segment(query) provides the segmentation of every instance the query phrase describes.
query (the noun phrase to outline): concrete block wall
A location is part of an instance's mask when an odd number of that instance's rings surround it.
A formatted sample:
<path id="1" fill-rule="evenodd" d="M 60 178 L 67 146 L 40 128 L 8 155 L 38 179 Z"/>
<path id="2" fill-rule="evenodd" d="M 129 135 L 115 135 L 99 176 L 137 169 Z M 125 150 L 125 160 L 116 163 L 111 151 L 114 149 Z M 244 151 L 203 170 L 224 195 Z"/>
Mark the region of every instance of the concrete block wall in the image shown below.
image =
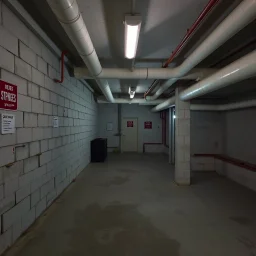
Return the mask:
<path id="1" fill-rule="evenodd" d="M 243 109 L 225 112 L 225 132 L 224 149 L 224 153 L 229 156 L 249 163 L 256 164 L 256 137 L 255 133 L 256 129 L 256 108 L 249 108 L 247 109 Z M 234 165 L 226 163 L 223 163 L 222 170 L 221 168 L 222 174 L 238 183 L 251 189 L 256 191 L 256 173 Z"/>
<path id="2" fill-rule="evenodd" d="M 190 126 L 191 134 L 191 171 L 214 171 L 215 169 L 214 159 L 207 157 L 194 157 L 193 154 L 223 154 L 224 150 L 224 127 L 225 113 L 208 111 L 191 111 L 191 128 Z"/>
<path id="3" fill-rule="evenodd" d="M 0 79 L 9 82 L 18 86 L 18 110 L 12 113 L 16 118 L 16 130 L 15 134 L 0 135 L 0 215 L 1 219 L 0 226 L 0 253 L 13 243 L 42 213 L 53 201 L 75 178 L 86 166 L 90 160 L 90 141 L 96 137 L 96 127 L 97 105 L 94 101 L 92 93 L 79 81 L 70 77 L 66 69 L 64 84 L 57 84 L 53 82 L 53 78 L 60 77 L 60 65 L 59 58 L 52 52 L 1 2 L 0 9 L 1 18 L 0 31 Z M 59 117 L 59 128 L 52 128 L 53 115 Z M 9 111 L 1 110 L 0 113 L 6 113 Z"/>

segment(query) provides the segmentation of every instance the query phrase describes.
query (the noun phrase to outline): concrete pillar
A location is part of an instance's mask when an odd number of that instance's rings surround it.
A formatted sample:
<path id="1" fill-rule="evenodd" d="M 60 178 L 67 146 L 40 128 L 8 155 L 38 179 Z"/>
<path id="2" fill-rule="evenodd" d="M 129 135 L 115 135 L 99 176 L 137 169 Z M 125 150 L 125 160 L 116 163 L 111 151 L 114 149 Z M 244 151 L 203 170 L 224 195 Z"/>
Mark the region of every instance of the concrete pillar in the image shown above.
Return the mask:
<path id="1" fill-rule="evenodd" d="M 176 117 L 175 124 L 175 182 L 180 185 L 189 185 L 190 183 L 190 101 L 182 101 L 179 97 L 184 88 L 180 87 L 176 88 L 175 95 L 175 113 Z"/>

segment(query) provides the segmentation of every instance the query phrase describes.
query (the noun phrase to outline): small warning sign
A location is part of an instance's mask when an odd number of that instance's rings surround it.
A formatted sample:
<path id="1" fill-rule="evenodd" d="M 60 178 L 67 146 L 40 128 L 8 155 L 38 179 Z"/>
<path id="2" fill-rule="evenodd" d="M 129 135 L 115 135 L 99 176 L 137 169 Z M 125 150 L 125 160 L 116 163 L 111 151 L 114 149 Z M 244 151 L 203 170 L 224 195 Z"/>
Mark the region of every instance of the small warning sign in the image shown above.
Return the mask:
<path id="1" fill-rule="evenodd" d="M 133 121 L 127 121 L 127 127 L 133 127 Z"/>
<path id="2" fill-rule="evenodd" d="M 1 133 L 4 134 L 10 134 L 15 133 L 15 115 L 9 114 L 2 114 L 1 117 Z"/>
<path id="3" fill-rule="evenodd" d="M 59 120 L 57 116 L 54 116 L 53 119 L 53 126 L 54 128 L 58 128 L 59 126 Z"/>
<path id="4" fill-rule="evenodd" d="M 145 121 L 144 124 L 144 129 L 152 129 L 152 122 L 150 121 Z"/>

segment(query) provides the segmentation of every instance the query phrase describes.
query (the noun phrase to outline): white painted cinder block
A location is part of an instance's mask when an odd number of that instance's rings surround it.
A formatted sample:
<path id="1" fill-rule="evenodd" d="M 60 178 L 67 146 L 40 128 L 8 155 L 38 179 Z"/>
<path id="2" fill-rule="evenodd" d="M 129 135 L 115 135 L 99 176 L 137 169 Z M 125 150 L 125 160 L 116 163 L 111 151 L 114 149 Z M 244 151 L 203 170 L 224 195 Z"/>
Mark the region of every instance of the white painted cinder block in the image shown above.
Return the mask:
<path id="1" fill-rule="evenodd" d="M 44 86 L 44 74 L 39 71 L 36 69 L 32 67 L 32 82 L 41 86 Z"/>
<path id="2" fill-rule="evenodd" d="M 56 79 L 57 77 L 57 72 L 56 71 L 52 66 L 48 65 L 48 76 L 52 79 Z"/>
<path id="3" fill-rule="evenodd" d="M 30 192 L 31 192 L 30 190 L 30 186 L 25 186 L 17 190 L 15 194 L 16 196 L 16 203 L 18 203 L 22 200 L 28 196 L 29 196 Z"/>
<path id="4" fill-rule="evenodd" d="M 48 139 L 52 138 L 52 128 L 50 127 L 46 127 L 48 128 L 43 128 L 44 138 L 44 139 Z"/>
<path id="5" fill-rule="evenodd" d="M 24 60 L 26 62 L 32 66 L 36 68 L 37 66 L 37 57 L 35 53 L 28 47 L 23 43 L 20 40 L 19 43 L 19 50 L 20 58 Z"/>
<path id="6" fill-rule="evenodd" d="M 5 182 L 14 179 L 18 178 L 23 172 L 23 160 L 21 161 L 15 162 L 14 164 L 9 167 L 2 167 L 0 170 L 0 171 L 3 175 L 3 182 Z"/>
<path id="7" fill-rule="evenodd" d="M 2 219 L 3 227 L 2 227 L 4 232 L 5 231 L 20 217 L 26 212 L 29 211 L 30 207 L 30 196 L 29 196 L 22 201 L 16 205 L 11 209 L 5 213 L 3 214 Z"/>
<path id="8" fill-rule="evenodd" d="M 2 147 L 16 144 L 16 134 L 14 133 L 15 134 L 10 134 L 0 135 L 0 147 Z"/>
<path id="9" fill-rule="evenodd" d="M 34 191 L 31 195 L 31 207 L 33 207 L 39 202 L 40 198 L 40 189 L 38 189 Z"/>
<path id="10" fill-rule="evenodd" d="M 10 163 L 13 163 L 15 158 L 15 155 L 13 153 L 13 147 L 9 146 L 7 147 L 1 147 L 0 150 L 0 167 L 4 166 Z"/>
<path id="11" fill-rule="evenodd" d="M 17 57 L 15 57 L 15 73 L 21 77 L 31 81 L 32 77 L 32 73 L 31 66 L 24 61 L 20 59 Z"/>
<path id="12" fill-rule="evenodd" d="M 27 85 L 27 81 L 24 79 L 18 76 L 3 69 L 1 71 L 1 79 L 12 84 L 17 85 L 18 93 L 23 95 L 27 95 L 28 94 Z"/>
<path id="13" fill-rule="evenodd" d="M 15 221 L 12 226 L 13 236 L 13 243 L 15 242 L 22 233 L 21 224 L 21 218 L 17 218 L 19 219 Z"/>
<path id="14" fill-rule="evenodd" d="M 41 198 L 44 198 L 48 193 L 54 189 L 54 179 L 51 180 L 45 184 L 41 187 Z"/>
<path id="15" fill-rule="evenodd" d="M 41 142 L 40 140 L 41 150 L 42 153 L 48 150 L 49 146 L 48 148 L 48 140 L 42 140 Z"/>
<path id="16" fill-rule="evenodd" d="M 18 56 L 18 39 L 14 36 L 6 29 L 2 26 L 0 26 L 0 46 L 1 46 L 7 50 L 11 52 L 17 56 Z"/>
<path id="17" fill-rule="evenodd" d="M 37 113 L 42 113 L 43 115 L 43 101 L 35 99 L 32 98 L 32 112 Z"/>
<path id="18" fill-rule="evenodd" d="M 51 153 L 52 155 L 51 151 L 49 151 L 42 153 L 40 156 L 40 166 L 42 166 L 46 164 L 51 161 Z"/>
<path id="19" fill-rule="evenodd" d="M 46 197 L 45 197 L 40 200 L 42 201 L 39 201 L 36 205 L 36 218 L 38 218 L 46 208 Z"/>
<path id="20" fill-rule="evenodd" d="M 14 72 L 14 56 L 13 54 L 9 52 L 5 49 L 0 46 L 0 57 L 1 55 L 0 62 L 0 67 L 7 70 L 11 72 Z"/>
<path id="21" fill-rule="evenodd" d="M 56 144 L 56 139 L 54 138 L 50 139 L 49 139 L 48 143 L 49 147 L 49 150 L 54 149 Z"/>
<path id="22" fill-rule="evenodd" d="M 32 128 L 32 139 L 33 141 L 42 140 L 44 139 L 44 132 L 43 128 L 39 127 L 40 128 Z"/>
<path id="23" fill-rule="evenodd" d="M 34 141 L 36 142 L 32 142 L 29 144 L 29 148 L 30 156 L 32 156 L 36 155 L 40 153 L 40 146 L 39 141 Z M 33 136 L 33 131 L 32 133 L 32 138 Z"/>
<path id="24" fill-rule="evenodd" d="M 5 195 L 4 199 L 0 200 L 0 213 L 1 215 L 6 212 L 10 209 L 15 205 L 15 195 L 13 192 L 12 194 L 6 195 Z"/>
<path id="25" fill-rule="evenodd" d="M 23 144 L 26 146 L 22 147 L 19 147 L 15 149 L 16 158 L 16 162 L 17 161 L 28 158 L 29 156 L 29 149 L 28 144 Z"/>
<path id="26" fill-rule="evenodd" d="M 37 119 L 37 114 L 29 113 L 24 113 L 24 127 L 37 127 L 38 124 Z M 31 135 L 32 137 L 32 134 Z"/>
<path id="27" fill-rule="evenodd" d="M 33 98 L 37 98 L 38 100 L 39 96 L 39 86 L 33 83 L 29 82 L 28 85 L 28 95 Z"/>
<path id="28" fill-rule="evenodd" d="M 12 234 L 12 230 L 11 228 L 7 230 L 2 234 L 0 236 L 0 254 L 2 253 L 11 246 L 12 242 L 13 232 Z"/>
<path id="29" fill-rule="evenodd" d="M 41 57 L 37 56 L 37 67 L 39 71 L 46 75 L 47 75 L 47 64 Z"/>
<path id="30" fill-rule="evenodd" d="M 19 93 L 18 98 L 18 110 L 27 112 L 31 112 L 31 98 L 27 96 L 21 95 Z"/>
<path id="31" fill-rule="evenodd" d="M 50 102 L 50 91 L 47 90 L 41 87 L 40 88 L 40 100 L 41 100 L 45 101 Z"/>
<path id="32" fill-rule="evenodd" d="M 28 34 L 28 44 L 29 48 L 31 48 L 37 55 L 42 56 L 42 42 L 31 32 L 33 31 L 29 31 Z"/>
<path id="33" fill-rule="evenodd" d="M 44 102 L 43 107 L 44 105 L 44 114 L 51 115 L 52 115 L 53 111 L 52 108 L 52 104 L 50 103 Z"/>
<path id="34" fill-rule="evenodd" d="M 17 143 L 19 144 L 28 142 L 32 141 L 32 129 L 30 128 L 18 128 L 16 129 L 17 137 Z"/>
<path id="35" fill-rule="evenodd" d="M 15 36 L 23 42 L 28 45 L 28 39 L 29 29 L 21 22 L 20 21 L 4 4 L 3 6 L 3 23 L 4 27 L 8 30 Z"/>
<path id="36" fill-rule="evenodd" d="M 24 160 L 24 173 L 30 172 L 31 171 L 39 167 L 39 161 L 38 156 L 34 156 L 29 158 L 28 158 Z"/>
<path id="37" fill-rule="evenodd" d="M 18 178 L 15 178 L 7 181 L 5 181 L 4 188 L 4 192 L 5 196 L 11 195 L 12 194 L 16 192 L 19 188 Z"/>
<path id="38" fill-rule="evenodd" d="M 38 127 L 47 127 L 48 125 L 49 120 L 48 119 L 48 115 L 43 115 L 39 114 L 38 117 Z"/>
<path id="39" fill-rule="evenodd" d="M 45 88 L 46 88 L 51 91 L 54 91 L 56 86 L 56 85 L 52 79 L 47 76 L 45 76 Z"/>
<path id="40" fill-rule="evenodd" d="M 0 185 L 0 199 L 1 201 L 4 197 L 4 185 Z"/>
<path id="41" fill-rule="evenodd" d="M 21 224 L 22 222 L 21 228 L 22 226 L 22 231 L 24 231 L 29 228 L 30 224 L 31 226 L 35 220 L 35 207 L 34 207 L 27 212 L 23 214 Z"/>

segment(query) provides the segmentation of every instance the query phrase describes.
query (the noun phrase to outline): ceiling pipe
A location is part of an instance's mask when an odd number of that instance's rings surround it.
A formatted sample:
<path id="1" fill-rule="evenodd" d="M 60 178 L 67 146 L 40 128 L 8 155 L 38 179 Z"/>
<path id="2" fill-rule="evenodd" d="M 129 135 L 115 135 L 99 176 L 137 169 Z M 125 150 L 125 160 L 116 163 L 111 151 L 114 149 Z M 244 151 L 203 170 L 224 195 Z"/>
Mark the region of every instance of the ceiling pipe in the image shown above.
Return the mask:
<path id="1" fill-rule="evenodd" d="M 254 51 L 248 54 L 225 67 L 211 76 L 199 82 L 184 90 L 180 95 L 180 100 L 189 100 L 219 89 L 224 87 L 230 84 L 235 83 L 253 76 L 256 75 L 256 49 Z M 173 97 L 153 108 L 152 111 L 155 112 L 169 107 L 173 104 L 172 101 Z"/>
<path id="2" fill-rule="evenodd" d="M 168 69 L 156 68 L 138 68 L 133 70 L 121 68 L 103 68 L 101 73 L 98 76 L 98 78 L 113 79 L 169 79 L 177 76 L 177 72 L 173 69 L 169 68 Z M 200 80 L 212 74 L 217 71 L 217 69 L 211 68 L 195 68 L 190 71 L 186 76 L 181 77 L 177 77 L 177 79 L 192 80 L 196 79 Z M 74 74 L 77 79 L 95 79 L 90 73 L 88 69 L 84 68 L 74 68 Z"/>
<path id="3" fill-rule="evenodd" d="M 192 25 L 187 31 L 187 32 L 182 40 L 178 45 L 169 58 L 162 67 L 163 68 L 167 68 L 168 66 L 179 53 L 183 48 L 191 37 L 194 32 L 200 25 L 204 19 L 210 12 L 213 8 L 219 1 L 220 0 L 210 0 L 205 7 L 196 20 Z M 144 97 L 145 97 L 151 92 L 152 92 L 155 86 L 153 85 L 157 82 L 155 79 L 154 81 L 148 90 L 145 92 Z"/>
<path id="4" fill-rule="evenodd" d="M 102 71 L 102 68 L 90 37 L 81 14 L 80 13 L 76 0 L 47 0 L 47 1 L 53 12 L 64 29 L 72 42 L 75 46 L 77 50 L 87 67 L 91 74 L 94 78 L 98 84 L 102 92 L 108 101 L 113 102 L 114 99 L 107 81 L 108 80 L 100 79 L 98 77 Z"/>
<path id="5" fill-rule="evenodd" d="M 256 99 L 252 99 L 254 100 L 249 100 L 238 102 L 231 103 L 227 104 L 219 105 L 211 105 L 197 104 L 193 104 L 190 106 L 190 110 L 193 111 L 225 111 L 239 109 L 254 107 L 256 107 Z"/>
<path id="6" fill-rule="evenodd" d="M 231 103 L 227 104 L 216 105 L 198 104 L 191 104 L 190 106 L 190 110 L 193 111 L 226 111 L 238 109 L 242 109 L 247 108 L 256 107 L 256 99 L 251 99 L 253 100 L 248 100 L 244 101 Z M 175 98 L 173 97 L 168 100 L 169 102 L 163 103 L 157 106 L 150 111 L 154 112 L 157 112 L 174 106 L 175 102 Z"/>
<path id="7" fill-rule="evenodd" d="M 175 102 L 175 96 L 172 97 L 167 100 L 163 102 L 151 109 L 152 112 L 156 112 L 167 109 L 168 108 L 172 106 L 174 106 Z"/>
<path id="8" fill-rule="evenodd" d="M 243 28 L 255 19 L 256 15 L 256 0 L 244 0 L 236 9 L 232 11 L 230 15 L 220 23 L 217 27 L 188 57 L 181 65 L 173 69 L 176 71 L 176 76 L 183 76 L 223 44 L 229 39 L 237 33 Z M 147 100 L 155 100 L 166 90 L 178 80 L 176 78 L 165 82 L 157 91 L 153 96 L 147 96 Z"/>
<path id="9" fill-rule="evenodd" d="M 209 77 L 199 82 L 184 90 L 180 95 L 180 100 L 190 100 L 197 97 L 204 95 L 213 91 L 217 90 L 234 83 L 238 82 L 256 75 L 256 49 L 254 51 L 235 61 L 222 69 Z"/>
<path id="10" fill-rule="evenodd" d="M 151 102 L 144 100 L 146 99 L 135 99 L 137 98 L 129 99 L 121 99 L 123 98 L 114 99 L 114 102 L 109 102 L 103 99 L 99 98 L 97 100 L 98 103 L 103 104 L 109 103 L 124 104 L 132 104 L 149 105 L 157 105 L 163 102 L 165 100 L 160 100 L 160 99 L 153 101 L 149 101 Z"/>

